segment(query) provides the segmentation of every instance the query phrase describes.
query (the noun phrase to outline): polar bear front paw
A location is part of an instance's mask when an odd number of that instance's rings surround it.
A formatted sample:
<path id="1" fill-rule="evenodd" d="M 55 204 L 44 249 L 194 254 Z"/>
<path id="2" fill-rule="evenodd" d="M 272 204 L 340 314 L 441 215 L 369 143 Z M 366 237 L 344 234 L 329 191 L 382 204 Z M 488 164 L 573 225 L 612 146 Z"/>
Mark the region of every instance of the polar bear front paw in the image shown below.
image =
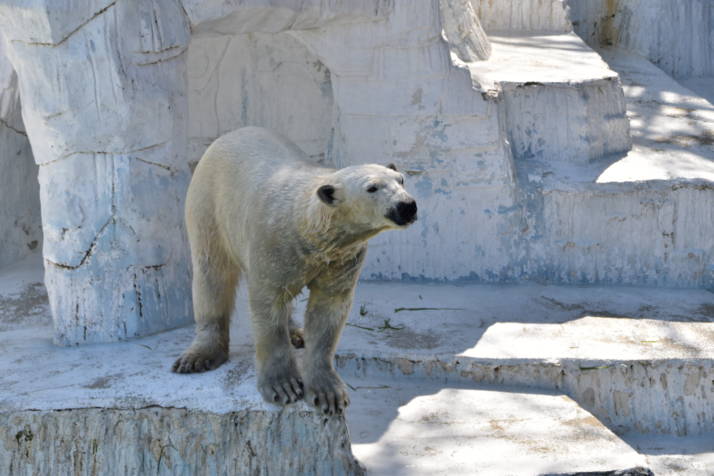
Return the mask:
<path id="1" fill-rule="evenodd" d="M 228 353 L 222 349 L 214 347 L 210 348 L 205 347 L 195 348 L 191 347 L 179 357 L 174 363 L 171 370 L 176 373 L 193 373 L 202 372 L 215 369 L 224 363 L 228 360 Z"/>
<path id="2" fill-rule="evenodd" d="M 306 380 L 307 384 L 306 401 L 325 414 L 332 415 L 338 415 L 342 414 L 350 402 L 346 387 L 337 373 L 333 370 L 321 372 Z"/>
<path id="3" fill-rule="evenodd" d="M 280 404 L 284 405 L 293 403 L 303 398 L 304 392 L 302 379 L 294 362 L 274 362 L 262 371 L 258 381 L 258 389 L 265 400 L 270 403 Z"/>

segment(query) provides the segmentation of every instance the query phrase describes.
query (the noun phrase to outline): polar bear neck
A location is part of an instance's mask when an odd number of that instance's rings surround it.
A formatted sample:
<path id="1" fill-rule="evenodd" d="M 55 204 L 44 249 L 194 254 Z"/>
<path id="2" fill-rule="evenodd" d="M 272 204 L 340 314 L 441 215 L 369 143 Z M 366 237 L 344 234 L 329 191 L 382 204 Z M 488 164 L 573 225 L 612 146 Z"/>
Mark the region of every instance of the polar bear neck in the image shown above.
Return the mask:
<path id="1" fill-rule="evenodd" d="M 299 232 L 302 237 L 310 246 L 314 252 L 331 253 L 342 250 L 360 248 L 371 238 L 381 232 L 384 228 L 372 228 L 352 223 L 348 220 L 341 219 L 338 209 L 325 204 L 312 192 L 308 198 L 308 206 L 302 209 L 301 218 L 298 222 Z"/>

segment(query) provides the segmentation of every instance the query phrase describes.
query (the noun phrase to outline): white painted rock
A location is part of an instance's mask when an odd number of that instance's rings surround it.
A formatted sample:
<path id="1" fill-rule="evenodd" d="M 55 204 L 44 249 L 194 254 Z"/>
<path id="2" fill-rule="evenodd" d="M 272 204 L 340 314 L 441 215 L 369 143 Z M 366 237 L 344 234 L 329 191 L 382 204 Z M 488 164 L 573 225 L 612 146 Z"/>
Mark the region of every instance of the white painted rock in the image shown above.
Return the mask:
<path id="1" fill-rule="evenodd" d="M 481 25 L 470 0 L 440 0 L 441 20 L 443 28 L 443 34 L 451 49 L 461 61 L 467 62 L 489 59 L 491 52 L 491 46 L 488 38 Z"/>
<path id="2" fill-rule="evenodd" d="M 18 261 L 41 246 L 42 239 L 39 206 L 39 188 L 37 180 L 37 170 L 22 119 L 17 76 L 5 54 L 4 39 L 0 35 L 0 244 L 0 267 Z"/>
<path id="3" fill-rule="evenodd" d="M 513 32 L 566 33 L 572 31 L 572 26 L 568 17 L 566 1 L 562 0 L 472 0 L 473 8 L 480 19 L 484 29 L 488 32 L 503 32 L 508 31 Z"/>
<path id="4" fill-rule="evenodd" d="M 407 176 L 407 185 L 420 202 L 420 219 L 408 232 L 384 234 L 373 241 L 363 276 L 368 279 L 447 280 L 508 282 L 526 279 L 574 283 L 610 282 L 705 286 L 711 282 L 710 247 L 697 241 L 668 265 L 620 266 L 640 256 L 641 251 L 623 250 L 600 237 L 613 213 L 606 211 L 571 230 L 560 220 L 580 198 L 560 199 L 540 183 L 538 162 L 568 173 L 555 191 L 570 190 L 592 165 L 610 154 L 624 154 L 630 147 L 628 120 L 619 77 L 573 33 L 567 7 L 579 15 L 575 0 L 341 0 L 335 1 L 233 0 L 154 0 L 136 9 L 123 0 L 70 0 L 59 7 L 51 0 L 9 0 L 0 5 L 0 24 L 22 95 L 24 122 L 39 170 L 46 279 L 59 344 L 121 340 L 182 325 L 191 322 L 190 273 L 181 209 L 191 169 L 212 139 L 239 126 L 258 125 L 277 130 L 298 143 L 317 162 L 340 167 L 368 162 L 395 163 Z M 644 216 L 641 229 L 651 229 L 662 212 L 645 213 L 632 184 L 609 189 L 608 206 L 632 202 L 632 216 Z M 13 223 L 11 232 L 0 231 L 15 251 L 0 251 L 0 264 L 40 239 L 25 239 Z M 0 178 L 0 184 L 25 182 L 33 172 L 27 164 Z M 694 1 L 685 16 L 699 32 L 702 24 L 691 15 L 710 12 Z M 29 187 L 14 194 L 11 203 L 27 202 L 34 192 Z M 12 148 L 23 136 L 5 128 L 0 133 L 17 135 L 0 146 Z M 629 0 L 626 11 L 639 12 L 645 3 Z M 0 211 L 0 224 L 16 221 L 12 213 Z M 677 12 L 653 2 L 655 10 L 677 16 Z M 36 199 L 33 211 L 22 216 L 37 217 Z M 560 239 L 562 229 L 575 239 Z M 694 236 L 688 228 L 677 236 Z"/>
<path id="5" fill-rule="evenodd" d="M 594 47 L 617 46 L 645 57 L 676 78 L 714 76 L 714 4 L 709 0 L 672 1 L 668 0 L 619 0 L 615 2 L 604 0 L 566 0 L 577 32 Z"/>
<path id="6" fill-rule="evenodd" d="M 329 474 L 362 475 L 364 471 L 351 453 L 348 432 L 343 419 L 326 419 L 307 411 L 241 411 L 219 414 L 176 408 L 148 407 L 137 409 L 91 408 L 56 411 L 31 411 L 0 414 L 0 465 L 12 474 L 152 474 L 165 476 L 184 475 L 248 475 Z"/>
<path id="7" fill-rule="evenodd" d="M 55 341 L 61 345 L 124 339 L 186 324 L 191 318 L 187 248 L 183 230 L 182 205 L 189 177 L 186 159 L 186 109 L 185 53 L 189 38 L 188 24 L 179 6 L 173 1 L 159 0 L 138 8 L 122 1 L 90 6 L 95 15 L 85 17 L 66 14 L 90 5 L 54 6 L 54 2 L 34 2 L 20 15 L 12 4 L 0 6 L 0 21 L 7 33 L 10 47 L 8 54 L 18 74 L 22 92 L 25 123 L 39 169 L 47 288 L 55 322 Z"/>

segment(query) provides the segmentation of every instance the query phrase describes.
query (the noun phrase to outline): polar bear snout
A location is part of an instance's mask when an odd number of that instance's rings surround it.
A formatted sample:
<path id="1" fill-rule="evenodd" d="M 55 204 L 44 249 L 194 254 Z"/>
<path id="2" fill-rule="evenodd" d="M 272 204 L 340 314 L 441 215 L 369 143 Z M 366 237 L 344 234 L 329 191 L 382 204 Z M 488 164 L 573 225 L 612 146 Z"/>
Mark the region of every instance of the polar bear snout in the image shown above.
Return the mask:
<path id="1" fill-rule="evenodd" d="M 386 216 L 389 219 L 400 226 L 408 225 L 417 220 L 417 206 L 416 202 L 413 198 L 411 199 L 399 202 L 396 206 L 390 209 Z"/>

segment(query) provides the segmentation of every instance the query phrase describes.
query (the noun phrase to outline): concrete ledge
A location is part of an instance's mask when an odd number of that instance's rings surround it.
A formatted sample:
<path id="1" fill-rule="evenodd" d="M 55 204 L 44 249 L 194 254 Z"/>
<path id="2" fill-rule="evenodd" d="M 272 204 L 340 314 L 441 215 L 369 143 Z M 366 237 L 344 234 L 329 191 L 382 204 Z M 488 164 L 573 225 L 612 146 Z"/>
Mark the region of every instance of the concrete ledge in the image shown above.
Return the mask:
<path id="1" fill-rule="evenodd" d="M 16 475 L 72 474 L 77 475 L 146 475 L 362 474 L 362 470 L 352 455 L 345 417 L 327 419 L 311 410 L 303 402 L 284 408 L 266 404 L 257 392 L 250 336 L 236 336 L 229 363 L 210 373 L 183 375 L 170 373 L 171 363 L 192 340 L 193 328 L 185 328 L 126 342 L 69 347 L 53 346 L 47 299 L 40 283 L 42 267 L 35 257 L 0 274 L 0 378 L 0 473 Z"/>
<path id="2" fill-rule="evenodd" d="M 668 289 L 540 286 L 410 285 L 387 283 L 361 283 L 353 312 L 339 349 L 338 366 L 343 377 L 355 387 L 364 378 L 420 378 L 436 382 L 507 385 L 563 391 L 613 429 L 686 435 L 714 432 L 714 413 L 710 404 L 714 396 L 714 295 L 706 291 Z"/>
<path id="3" fill-rule="evenodd" d="M 601 53 L 611 68 L 619 73 L 623 86 L 634 147 L 629 153 L 605 156 L 585 163 L 557 161 L 548 157 L 516 162 L 519 181 L 527 198 L 530 236 L 528 265 L 535 276 L 547 276 L 551 281 L 577 283 L 592 282 L 614 285 L 626 284 L 710 288 L 714 285 L 714 269 L 711 265 L 714 254 L 711 237 L 714 233 L 714 150 L 711 145 L 714 134 L 714 106 L 682 86 L 644 58 L 617 50 L 606 50 Z"/>
<path id="4" fill-rule="evenodd" d="M 230 362 L 217 370 L 203 374 L 177 375 L 169 371 L 171 362 L 191 339 L 192 329 L 181 329 L 135 341 L 61 349 L 51 344 L 49 326 L 2 332 L 1 368 L 8 369 L 0 377 L 0 468 L 9 468 L 9 474 L 126 474 L 192 475 L 239 474 L 363 474 L 352 454 L 345 418 L 325 418 L 309 409 L 303 402 L 284 408 L 264 403 L 256 389 L 252 350 L 244 347 L 232 354 Z"/>
<path id="5" fill-rule="evenodd" d="M 124 475 L 222 475 L 363 474 L 363 470 L 351 454 L 348 432 L 343 419 L 328 419 L 307 411 L 288 409 L 284 411 L 240 411 L 221 414 L 177 408 L 155 407 L 137 409 L 89 408 L 47 411 L 0 412 L 0 467 L 5 474 L 18 475 L 54 474 L 91 475 L 101 474 Z"/>
<path id="6" fill-rule="evenodd" d="M 553 162 L 585 163 L 589 160 L 610 154 L 626 152 L 631 146 L 623 93 L 616 73 L 574 33 L 544 34 L 502 32 L 488 35 L 492 45 L 492 55 L 488 61 L 467 63 L 473 80 L 481 88 L 503 96 L 501 110 L 514 158 L 518 161 L 541 159 Z"/>

